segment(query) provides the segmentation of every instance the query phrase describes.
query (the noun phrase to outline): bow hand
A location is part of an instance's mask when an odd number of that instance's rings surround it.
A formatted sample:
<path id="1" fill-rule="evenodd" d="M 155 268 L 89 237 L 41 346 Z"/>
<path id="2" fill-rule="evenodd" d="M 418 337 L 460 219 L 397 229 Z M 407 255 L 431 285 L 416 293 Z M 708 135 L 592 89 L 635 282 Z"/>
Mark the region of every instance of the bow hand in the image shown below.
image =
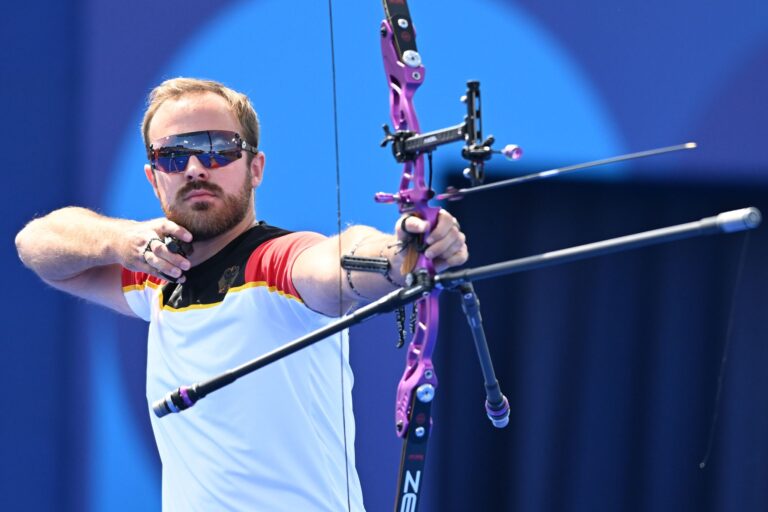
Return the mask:
<path id="1" fill-rule="evenodd" d="M 395 229 L 396 235 L 401 244 L 409 246 L 418 239 L 417 247 L 423 252 L 425 257 L 433 261 L 435 270 L 439 272 L 464 263 L 468 260 L 468 251 L 465 234 L 461 231 L 459 223 L 450 213 L 442 209 L 438 212 L 436 226 L 431 230 L 428 222 L 413 215 L 404 215 L 397 221 Z M 413 262 L 409 262 L 407 252 L 401 251 L 394 256 L 399 260 L 391 262 L 394 269 L 400 267 L 404 276 L 413 269 Z M 406 268 L 401 268 L 404 263 Z"/>

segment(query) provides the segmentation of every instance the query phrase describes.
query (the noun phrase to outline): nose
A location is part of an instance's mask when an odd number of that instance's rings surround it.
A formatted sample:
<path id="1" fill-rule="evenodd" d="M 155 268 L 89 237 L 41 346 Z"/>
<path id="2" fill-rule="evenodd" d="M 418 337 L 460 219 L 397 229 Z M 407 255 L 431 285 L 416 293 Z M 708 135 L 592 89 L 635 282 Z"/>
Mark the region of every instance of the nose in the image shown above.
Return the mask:
<path id="1" fill-rule="evenodd" d="M 184 172 L 185 179 L 188 181 L 207 180 L 209 176 L 209 170 L 204 166 L 202 164 L 196 156 L 192 155 L 189 160 L 186 168 Z"/>

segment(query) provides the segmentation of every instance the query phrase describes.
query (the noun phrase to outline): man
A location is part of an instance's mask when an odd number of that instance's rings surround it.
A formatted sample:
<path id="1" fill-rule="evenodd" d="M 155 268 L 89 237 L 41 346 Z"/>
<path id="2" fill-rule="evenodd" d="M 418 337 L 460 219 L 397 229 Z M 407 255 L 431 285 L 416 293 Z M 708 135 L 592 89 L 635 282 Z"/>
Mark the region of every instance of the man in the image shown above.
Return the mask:
<path id="1" fill-rule="evenodd" d="M 164 82 L 150 94 L 142 128 L 149 159 L 143 170 L 167 217 L 143 222 L 111 218 L 77 207 L 63 208 L 29 223 L 15 238 L 21 260 L 49 285 L 128 315 L 149 321 L 147 395 L 151 402 L 181 384 L 203 381 L 320 327 L 351 308 L 385 294 L 402 282 L 403 242 L 412 234 L 425 232 L 426 222 L 411 216 L 398 221 L 394 236 L 363 226 L 353 226 L 339 236 L 328 238 L 313 232 L 292 233 L 255 220 L 254 191 L 262 181 L 265 157 L 258 149 L 259 124 L 249 98 L 213 81 L 179 78 Z M 351 373 L 346 356 L 346 336 L 328 339 L 269 366 L 221 390 L 184 413 L 151 421 L 163 465 L 163 509 L 184 511 L 237 510 L 364 510 L 354 462 L 354 428 L 351 411 Z M 441 210 L 436 228 L 426 238 L 426 252 L 440 270 L 467 260 L 466 240 L 452 216 Z M 386 258 L 391 268 L 387 275 L 341 269 L 340 254 Z"/>

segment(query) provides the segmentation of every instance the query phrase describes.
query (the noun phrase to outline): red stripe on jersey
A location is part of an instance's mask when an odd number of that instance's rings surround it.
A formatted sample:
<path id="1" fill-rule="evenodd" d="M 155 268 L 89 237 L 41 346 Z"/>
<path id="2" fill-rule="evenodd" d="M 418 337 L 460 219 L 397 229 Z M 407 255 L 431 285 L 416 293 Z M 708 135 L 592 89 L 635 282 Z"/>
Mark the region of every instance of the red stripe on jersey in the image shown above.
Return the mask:
<path id="1" fill-rule="evenodd" d="M 165 281 L 160 278 L 144 272 L 135 272 L 123 267 L 121 273 L 122 287 L 124 288 L 134 286 L 144 286 L 146 282 L 151 282 L 158 285 Z"/>
<path id="2" fill-rule="evenodd" d="M 324 240 L 324 236 L 317 233 L 307 232 L 296 232 L 271 240 L 260 245 L 251 255 L 246 265 L 245 274 L 245 283 L 256 282 L 266 282 L 269 287 L 276 287 L 279 291 L 296 297 L 300 297 L 293 284 L 292 277 L 292 268 L 298 256 L 306 249 Z"/>

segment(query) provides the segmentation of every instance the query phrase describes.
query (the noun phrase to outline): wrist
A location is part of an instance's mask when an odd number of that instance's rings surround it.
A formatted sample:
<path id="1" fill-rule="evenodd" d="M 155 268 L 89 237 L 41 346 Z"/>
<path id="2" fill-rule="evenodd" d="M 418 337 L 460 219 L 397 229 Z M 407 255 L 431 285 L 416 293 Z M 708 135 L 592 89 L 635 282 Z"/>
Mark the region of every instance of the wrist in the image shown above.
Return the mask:
<path id="1" fill-rule="evenodd" d="M 382 247 L 379 256 L 386 259 L 389 263 L 387 271 L 384 275 L 385 279 L 392 285 L 397 288 L 405 286 L 405 276 L 402 270 L 405 259 L 405 248 L 404 244 L 396 239 L 393 239 Z"/>

